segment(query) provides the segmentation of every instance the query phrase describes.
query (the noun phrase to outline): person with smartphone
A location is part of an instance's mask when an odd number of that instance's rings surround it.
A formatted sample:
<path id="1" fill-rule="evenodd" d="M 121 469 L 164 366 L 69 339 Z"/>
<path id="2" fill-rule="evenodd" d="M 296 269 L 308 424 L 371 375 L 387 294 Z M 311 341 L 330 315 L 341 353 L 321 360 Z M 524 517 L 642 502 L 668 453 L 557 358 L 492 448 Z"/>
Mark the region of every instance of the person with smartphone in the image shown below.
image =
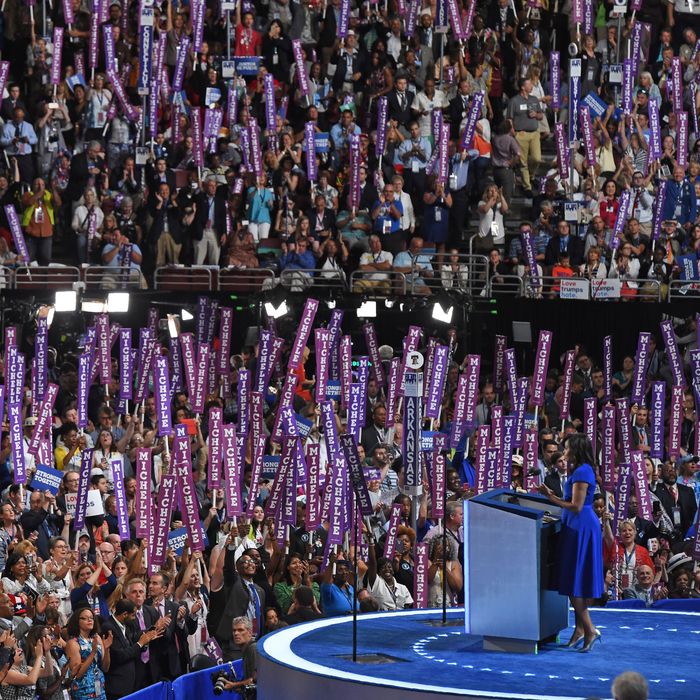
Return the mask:
<path id="1" fill-rule="evenodd" d="M 111 659 L 110 653 L 113 637 L 111 630 L 102 638 L 99 619 L 95 615 L 93 611 L 86 607 L 79 607 L 73 613 L 66 626 L 69 638 L 66 644 L 65 651 L 70 669 L 71 679 L 69 692 L 71 700 L 106 700 L 105 683 L 105 672 L 109 671 Z M 37 655 L 41 655 L 41 643 L 39 649 Z"/>

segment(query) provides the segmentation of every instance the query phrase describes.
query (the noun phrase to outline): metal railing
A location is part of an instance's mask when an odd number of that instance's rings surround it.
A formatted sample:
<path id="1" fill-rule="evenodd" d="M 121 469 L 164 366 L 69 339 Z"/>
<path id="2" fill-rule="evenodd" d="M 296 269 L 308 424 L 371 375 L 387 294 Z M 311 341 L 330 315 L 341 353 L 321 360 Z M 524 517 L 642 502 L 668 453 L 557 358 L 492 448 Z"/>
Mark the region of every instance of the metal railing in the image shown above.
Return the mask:
<path id="1" fill-rule="evenodd" d="M 74 284 L 81 281 L 81 272 L 79 268 L 70 266 L 49 266 L 45 267 L 35 266 L 20 266 L 14 272 L 14 289 L 49 289 L 54 290 L 59 289 L 72 289 Z"/>
<path id="2" fill-rule="evenodd" d="M 273 270 L 268 268 L 231 268 L 220 269 L 218 276 L 218 285 L 219 291 L 231 292 L 240 294 L 251 293 L 258 293 L 275 285 L 275 274 Z"/>
<path id="3" fill-rule="evenodd" d="M 671 280 L 668 285 L 668 301 L 674 301 L 692 299 L 697 299 L 700 295 L 700 281 L 678 280 Z"/>
<path id="4" fill-rule="evenodd" d="M 357 270 L 352 272 L 350 276 L 349 287 L 350 291 L 370 297 L 377 297 L 382 298 L 390 296 L 405 296 L 407 291 L 407 284 L 405 274 L 396 271 L 388 270 L 384 272 L 379 272 L 367 270 Z"/>
<path id="5" fill-rule="evenodd" d="M 281 271 L 280 276 L 280 285 L 292 292 L 304 291 L 310 289 L 344 292 L 348 291 L 346 278 L 344 273 L 331 270 L 326 270 L 322 271 L 315 268 L 307 269 L 289 269 Z"/>
<path id="6" fill-rule="evenodd" d="M 163 291 L 217 291 L 218 284 L 214 277 L 215 270 L 208 266 L 164 266 L 156 269 L 154 275 L 154 290 Z"/>
<path id="7" fill-rule="evenodd" d="M 488 280 L 488 260 L 486 256 L 469 254 L 449 255 L 445 253 L 439 256 L 435 254 L 421 254 L 413 263 L 407 282 L 410 293 L 415 294 L 427 289 L 429 293 L 437 293 L 443 291 L 455 291 L 471 296 L 487 296 L 489 287 Z M 430 269 L 425 266 L 426 258 L 430 259 Z"/>
<path id="8" fill-rule="evenodd" d="M 112 267 L 106 266 L 92 265 L 85 268 L 84 274 L 84 278 L 86 289 L 127 290 L 132 290 L 145 288 L 145 281 L 142 276 L 140 270 L 127 266 Z"/>

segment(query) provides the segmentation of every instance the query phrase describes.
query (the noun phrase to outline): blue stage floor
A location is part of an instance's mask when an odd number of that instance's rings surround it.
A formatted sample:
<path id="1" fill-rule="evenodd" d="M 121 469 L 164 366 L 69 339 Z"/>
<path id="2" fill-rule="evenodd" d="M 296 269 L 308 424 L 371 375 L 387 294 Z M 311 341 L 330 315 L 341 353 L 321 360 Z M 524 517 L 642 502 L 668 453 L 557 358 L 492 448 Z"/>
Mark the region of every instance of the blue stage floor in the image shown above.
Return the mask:
<path id="1" fill-rule="evenodd" d="M 600 609 L 592 611 L 593 620 L 603 634 L 602 644 L 596 644 L 593 651 L 585 654 L 551 645 L 546 646 L 535 656 L 482 651 L 480 638 L 466 635 L 463 630 L 463 612 L 451 612 L 448 619 L 454 626 L 433 626 L 441 617 L 439 610 L 361 616 L 358 628 L 358 651 L 359 655 L 382 654 L 391 658 L 371 664 L 352 663 L 352 624 L 348 618 L 326 620 L 284 629 L 264 639 L 259 646 L 267 662 L 277 663 L 298 674 L 311 674 L 319 682 L 325 677 L 355 684 L 353 698 L 383 698 L 382 686 L 435 694 L 462 695 L 476 697 L 547 699 L 596 697 L 609 699 L 611 682 L 616 675 L 626 670 L 637 670 L 649 680 L 651 698 L 658 700 L 698 700 L 700 696 L 700 614 L 672 612 Z M 568 639 L 570 632 L 562 632 L 562 639 Z M 336 694 L 332 700 L 343 700 Z"/>

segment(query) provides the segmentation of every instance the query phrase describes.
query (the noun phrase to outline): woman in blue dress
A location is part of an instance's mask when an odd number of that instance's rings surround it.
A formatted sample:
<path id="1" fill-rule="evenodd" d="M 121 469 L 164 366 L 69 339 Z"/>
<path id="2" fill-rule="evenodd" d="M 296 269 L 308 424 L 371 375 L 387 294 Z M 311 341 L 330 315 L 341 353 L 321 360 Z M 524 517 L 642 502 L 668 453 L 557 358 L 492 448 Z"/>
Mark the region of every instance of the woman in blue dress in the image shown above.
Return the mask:
<path id="1" fill-rule="evenodd" d="M 589 651 L 602 636 L 592 623 L 588 610 L 589 601 L 602 595 L 604 588 L 602 537 L 600 523 L 592 507 L 596 483 L 595 474 L 592 465 L 594 461 L 592 446 L 589 437 L 576 432 L 567 439 L 564 455 L 569 465 L 570 475 L 565 484 L 563 500 L 544 484 L 539 490 L 554 504 L 562 508 L 561 530 L 559 538 L 559 574 L 558 589 L 561 594 L 568 595 L 575 612 L 575 630 L 567 646 L 575 647 L 583 640 L 582 651 Z"/>
<path id="2" fill-rule="evenodd" d="M 99 621 L 91 609 L 87 607 L 79 607 L 70 617 L 66 626 L 69 637 L 65 649 L 70 671 L 70 700 L 106 700 L 104 673 L 109 670 L 112 635 L 111 630 L 104 639 L 100 635 Z"/>

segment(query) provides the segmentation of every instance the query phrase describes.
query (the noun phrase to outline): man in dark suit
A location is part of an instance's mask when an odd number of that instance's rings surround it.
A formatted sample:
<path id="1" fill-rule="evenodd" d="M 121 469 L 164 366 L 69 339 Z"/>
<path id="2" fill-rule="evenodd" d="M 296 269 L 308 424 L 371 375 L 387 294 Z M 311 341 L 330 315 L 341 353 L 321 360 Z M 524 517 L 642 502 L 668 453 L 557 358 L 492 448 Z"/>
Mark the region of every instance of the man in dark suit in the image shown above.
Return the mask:
<path id="1" fill-rule="evenodd" d="M 378 198 L 378 192 L 372 181 L 368 180 L 368 171 L 365 165 L 360 165 L 360 203 L 358 207 L 358 211 L 369 211 L 372 207 L 374 203 Z M 340 208 L 346 207 L 349 211 L 352 209 L 349 198 L 350 192 L 349 184 L 343 188 L 340 201 Z M 367 231 L 370 230 L 368 226 Z"/>
<path id="2" fill-rule="evenodd" d="M 148 587 L 150 598 L 146 600 L 156 611 L 161 619 L 169 619 L 162 636 L 151 644 L 151 651 L 152 663 L 156 664 L 160 679 L 174 680 L 187 670 L 182 667 L 180 654 L 182 642 L 187 640 L 179 631 L 185 629 L 189 617 L 185 603 L 178 604 L 168 599 L 166 595 L 170 584 L 170 578 L 166 573 L 159 571 L 150 577 Z"/>
<path id="3" fill-rule="evenodd" d="M 124 589 L 125 597 L 135 605 L 135 618 L 129 621 L 128 626 L 131 633 L 131 639 L 140 639 L 141 634 L 152 629 L 163 635 L 171 620 L 167 617 L 160 617 L 159 613 L 152 607 L 145 604 L 146 596 L 146 583 L 141 579 L 131 579 Z M 140 663 L 135 664 L 135 680 L 134 685 L 135 689 L 141 689 L 161 680 L 159 664 L 153 661 L 150 642 L 147 648 L 143 649 L 140 655 Z"/>
<path id="4" fill-rule="evenodd" d="M 217 190 L 217 181 L 214 175 L 206 178 L 202 191 L 195 199 L 196 212 L 194 221 L 190 229 L 194 247 L 194 265 L 202 265 L 207 261 L 209 265 L 218 265 L 222 247 L 226 241 L 226 200 Z"/>
<path id="5" fill-rule="evenodd" d="M 672 522 L 674 526 L 674 539 L 682 540 L 694 521 L 697 509 L 693 488 L 677 483 L 677 471 L 674 463 L 665 463 L 661 469 L 661 482 L 657 483 L 655 493 Z"/>
<path id="6" fill-rule="evenodd" d="M 78 201 L 83 195 L 86 188 L 93 182 L 98 194 L 107 187 L 107 165 L 102 152 L 102 145 L 97 141 L 89 141 L 85 152 L 76 155 L 71 159 L 70 166 L 69 178 L 66 190 L 66 197 L 72 201 Z"/>
<path id="7" fill-rule="evenodd" d="M 325 196 L 319 192 L 315 197 L 314 202 L 314 207 L 309 213 L 310 229 L 312 233 L 321 244 L 326 240 L 334 236 L 336 232 L 336 218 L 334 212 L 326 206 L 327 204 Z"/>
<path id="8" fill-rule="evenodd" d="M 234 642 L 232 636 L 232 623 L 234 618 L 246 616 L 252 621 L 254 637 L 258 637 L 263 627 L 266 596 L 264 590 L 253 581 L 257 568 L 257 561 L 245 552 L 239 558 L 236 563 L 236 577 L 226 594 L 226 602 L 214 635 L 222 649 L 225 661 L 240 658 L 241 654 Z"/>
<path id="9" fill-rule="evenodd" d="M 545 252 L 545 265 L 550 268 L 558 262 L 560 254 L 564 252 L 568 253 L 572 268 L 576 268 L 584 262 L 584 241 L 576 236 L 571 234 L 569 223 L 565 221 L 558 221 L 556 235 L 551 238 L 548 243 Z"/>
<path id="10" fill-rule="evenodd" d="M 156 205 L 155 194 L 160 184 L 164 183 L 168 185 L 171 192 L 176 192 L 176 182 L 175 173 L 167 167 L 167 160 L 164 158 L 157 158 L 154 164 L 149 164 L 146 169 L 146 180 L 149 191 L 148 205 Z"/>
<path id="11" fill-rule="evenodd" d="M 632 428 L 632 437 L 635 450 L 639 450 L 648 453 L 650 450 L 650 443 L 651 439 L 650 428 L 648 424 L 648 408 L 641 406 L 637 409 L 635 425 Z"/>
<path id="12" fill-rule="evenodd" d="M 368 61 L 366 53 L 357 46 L 357 40 L 354 31 L 350 30 L 345 40 L 343 48 L 339 50 L 335 61 L 336 70 L 332 80 L 332 86 L 335 94 L 338 95 L 343 91 L 353 94 L 361 94 L 368 69 Z"/>
<path id="13" fill-rule="evenodd" d="M 0 115 L 5 122 L 11 121 L 14 117 L 14 112 L 15 108 L 20 107 L 26 112 L 26 106 L 20 95 L 20 86 L 15 83 L 11 83 L 8 89 L 9 95 L 7 98 L 3 98 L 0 107 Z"/>
<path id="14" fill-rule="evenodd" d="M 567 479 L 567 466 L 566 461 L 561 453 L 559 453 L 558 458 L 552 462 L 552 469 L 545 478 L 545 485 L 549 487 L 559 498 L 563 498 L 564 486 Z"/>
<path id="15" fill-rule="evenodd" d="M 399 74 L 396 79 L 394 89 L 389 92 L 387 96 L 387 109 L 388 119 L 396 124 L 405 136 L 408 136 L 407 126 L 413 118 L 411 110 L 411 105 L 413 101 L 413 95 L 407 91 L 408 83 L 405 75 Z"/>
<path id="16" fill-rule="evenodd" d="M 153 630 L 137 633 L 133 624 L 136 620 L 136 605 L 130 600 L 122 599 L 117 601 L 113 614 L 102 625 L 103 634 L 112 631 L 113 641 L 110 650 L 110 667 L 105 676 L 105 688 L 108 700 L 117 700 L 139 689 L 135 685 L 137 670 L 137 665 L 141 665 L 141 655 L 151 642 L 162 635 L 162 630 Z"/>
<path id="17" fill-rule="evenodd" d="M 450 138 L 455 140 L 459 138 L 462 123 L 467 117 L 470 111 L 469 82 L 466 80 L 460 80 L 457 95 L 450 101 L 448 111 L 450 123 Z"/>
<path id="18" fill-rule="evenodd" d="M 365 454 L 370 455 L 377 444 L 387 442 L 386 425 L 385 427 L 386 413 L 386 408 L 383 404 L 379 404 L 374 407 L 372 414 L 372 423 L 368 426 L 362 428 L 361 435 L 361 443 L 365 449 Z"/>
<path id="19" fill-rule="evenodd" d="M 49 512 L 51 505 L 55 505 L 55 497 L 48 493 L 44 494 L 39 491 L 32 491 L 30 498 L 30 509 L 22 513 L 19 521 L 27 538 L 33 532 L 37 533 L 36 547 L 43 560 L 47 560 L 50 556 L 49 549 L 49 544 L 52 537 L 59 535 L 63 527 L 63 516 Z"/>

